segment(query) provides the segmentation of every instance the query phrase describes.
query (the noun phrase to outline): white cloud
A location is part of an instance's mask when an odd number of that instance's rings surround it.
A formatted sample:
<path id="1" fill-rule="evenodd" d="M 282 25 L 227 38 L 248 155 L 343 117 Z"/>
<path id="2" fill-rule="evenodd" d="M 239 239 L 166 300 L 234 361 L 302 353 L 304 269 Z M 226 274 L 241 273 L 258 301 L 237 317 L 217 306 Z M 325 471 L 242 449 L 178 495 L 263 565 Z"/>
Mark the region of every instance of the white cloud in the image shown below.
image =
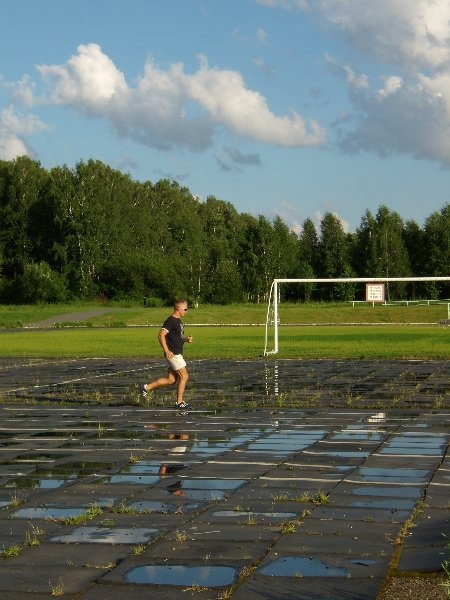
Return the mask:
<path id="1" fill-rule="evenodd" d="M 173 64 L 165 71 L 158 68 L 149 60 L 145 66 L 144 72 L 133 88 L 128 85 L 124 76 L 97 44 L 80 45 L 76 55 L 72 56 L 65 65 L 41 65 L 37 68 L 45 85 L 46 93 L 38 97 L 29 81 L 21 81 L 16 91 L 30 103 L 34 97 L 34 103 L 63 104 L 92 116 L 107 119 L 119 136 L 133 139 L 145 145 L 165 149 L 177 146 L 186 147 L 192 150 L 201 150 L 211 146 L 216 127 L 222 127 L 237 135 L 269 144 L 290 147 L 316 146 L 324 143 L 326 138 L 325 131 L 313 120 L 308 122 L 293 110 L 286 116 L 278 116 L 271 112 L 265 98 L 258 92 L 247 88 L 240 72 L 210 68 L 205 57 L 200 57 L 200 68 L 193 74 L 185 73 L 183 64 Z"/>
<path id="2" fill-rule="evenodd" d="M 401 78 L 397 76 L 391 76 L 386 79 L 383 87 L 377 91 L 377 96 L 378 94 L 379 99 L 383 99 L 394 94 L 399 91 L 403 84 L 403 82 Z"/>
<path id="3" fill-rule="evenodd" d="M 366 57 L 370 66 L 376 65 L 377 71 L 381 73 L 381 84 L 377 81 L 370 83 L 367 73 L 358 74 L 354 67 L 328 55 L 324 58 L 330 70 L 341 77 L 347 86 L 354 111 L 348 111 L 346 122 L 338 121 L 341 148 L 348 152 L 369 151 L 385 156 L 394 153 L 408 154 L 417 158 L 437 161 L 450 166 L 450 3 L 446 0 L 341 0 L 311 0 L 299 2 L 292 0 L 256 0 L 261 5 L 288 10 L 298 8 L 310 14 L 328 30 L 341 35 L 347 42 L 352 53 L 357 53 L 360 62 Z"/>
<path id="4" fill-rule="evenodd" d="M 23 116 L 16 113 L 11 106 L 4 109 L 0 112 L 0 159 L 7 160 L 11 160 L 19 156 L 34 154 L 24 140 L 25 136 L 43 131 L 46 127 L 38 118 L 32 115 Z"/>
<path id="5" fill-rule="evenodd" d="M 270 112 L 265 99 L 261 94 L 246 87 L 241 75 L 237 71 L 221 70 L 208 67 L 206 59 L 202 58 L 202 63 L 198 72 L 193 76 L 186 76 L 186 88 L 189 97 L 199 103 L 207 112 L 213 121 L 221 124 L 237 134 L 259 141 L 287 147 L 314 146 L 324 143 L 326 138 L 324 130 L 313 120 L 308 124 L 302 117 L 292 110 L 289 117 L 279 117 Z"/>
<path id="6" fill-rule="evenodd" d="M 386 71 L 380 86 L 373 82 L 371 87 L 367 75 L 357 75 L 350 66 L 341 66 L 341 75 L 348 87 L 350 98 L 354 105 L 358 121 L 353 130 L 343 134 L 340 145 L 345 151 L 355 152 L 362 150 L 374 152 L 382 156 L 394 153 L 408 154 L 421 159 L 431 159 L 450 166 L 450 3 L 446 0 L 380 0 L 375 3 L 370 0 L 355 2 L 348 0 L 320 0 L 315 5 L 326 24 L 345 34 L 353 48 L 378 61 L 378 68 Z"/>
<path id="7" fill-rule="evenodd" d="M 50 95 L 47 101 L 51 103 L 64 104 L 77 104 L 97 112 L 102 105 L 107 105 L 112 99 L 123 97 L 128 91 L 124 75 L 118 71 L 112 61 L 103 53 L 97 44 L 79 45 L 77 55 L 71 57 L 65 66 L 51 66 L 41 65 L 36 68 L 47 83 L 50 91 Z"/>
<path id="8" fill-rule="evenodd" d="M 441 92 L 433 90 L 433 85 L 437 81 L 427 82 L 424 77 L 419 83 L 406 83 L 396 76 L 387 79 L 383 86 L 369 95 L 353 94 L 353 100 L 363 115 L 358 124 L 353 131 L 345 135 L 342 141 L 342 149 L 353 153 L 360 150 L 371 151 L 383 156 L 396 152 L 422 159 L 430 159 L 438 161 L 445 165 L 450 165 L 450 121 L 448 101 Z M 450 75 L 445 79 L 450 85 Z"/>
<path id="9" fill-rule="evenodd" d="M 450 3 L 446 0 L 363 0 L 315 0 L 310 2 L 311 10 L 315 9 L 327 24 L 345 34 L 354 47 L 364 50 L 368 55 L 377 57 L 387 64 L 398 64 L 415 70 L 419 68 L 441 68 L 450 66 Z"/>

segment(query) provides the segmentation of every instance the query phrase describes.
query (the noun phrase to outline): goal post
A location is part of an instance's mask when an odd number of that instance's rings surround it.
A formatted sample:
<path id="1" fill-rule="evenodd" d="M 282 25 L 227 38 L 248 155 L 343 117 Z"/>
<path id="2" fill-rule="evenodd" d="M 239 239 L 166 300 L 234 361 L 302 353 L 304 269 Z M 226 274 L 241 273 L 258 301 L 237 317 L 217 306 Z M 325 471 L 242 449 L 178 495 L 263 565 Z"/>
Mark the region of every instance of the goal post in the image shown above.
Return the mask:
<path id="1" fill-rule="evenodd" d="M 337 283 L 357 283 L 374 284 L 375 292 L 377 292 L 376 287 L 387 282 L 416 282 L 439 281 L 450 281 L 450 277 L 431 277 L 387 277 L 365 278 L 302 278 L 296 279 L 292 278 L 278 279 L 273 280 L 270 290 L 267 310 L 265 330 L 265 339 L 264 356 L 278 353 L 278 339 L 279 317 L 278 304 L 279 306 L 279 285 L 284 283 L 315 284 L 322 283 L 326 284 Z M 272 350 L 268 350 L 269 325 L 273 321 L 273 328 L 274 346 Z M 371 301 L 379 301 L 379 299 L 374 297 Z"/>

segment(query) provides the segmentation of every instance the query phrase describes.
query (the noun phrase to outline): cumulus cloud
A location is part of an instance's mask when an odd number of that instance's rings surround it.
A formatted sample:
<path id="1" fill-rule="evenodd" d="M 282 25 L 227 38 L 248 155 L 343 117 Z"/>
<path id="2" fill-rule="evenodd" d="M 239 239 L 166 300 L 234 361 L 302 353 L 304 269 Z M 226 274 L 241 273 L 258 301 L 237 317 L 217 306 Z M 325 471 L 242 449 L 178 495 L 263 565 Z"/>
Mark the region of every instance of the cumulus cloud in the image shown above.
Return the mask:
<path id="1" fill-rule="evenodd" d="M 215 132 L 219 126 L 239 136 L 268 144 L 289 147 L 316 146 L 325 143 L 326 135 L 324 129 L 314 120 L 308 121 L 293 110 L 286 116 L 275 115 L 270 109 L 265 98 L 257 91 L 249 89 L 239 72 L 209 67 L 206 57 L 199 57 L 199 69 L 193 74 L 186 73 L 182 64 L 173 64 L 166 70 L 159 69 L 151 59 L 146 64 L 142 75 L 133 87 L 127 83 L 125 77 L 97 44 L 80 45 L 76 53 L 63 65 L 40 65 L 38 69 L 44 85 L 44 92 L 39 94 L 24 80 L 17 87 L 16 94 L 22 96 L 28 103 L 65 105 L 90 116 L 107 119 L 119 136 L 137 141 L 148 146 L 166 150 L 176 147 L 185 147 L 195 151 L 206 149 L 212 145 Z"/>
<path id="2" fill-rule="evenodd" d="M 395 64 L 410 68 L 414 71 L 418 68 L 448 68 L 450 64 L 450 4 L 445 0 L 376 0 L 361 0 L 357 2 L 350 0 L 315 0 L 309 3 L 310 8 L 317 11 L 325 23 L 344 34 L 353 46 L 363 51 L 369 56 L 377 58 L 386 64 Z"/>
<path id="3" fill-rule="evenodd" d="M 43 131 L 47 127 L 38 118 L 33 115 L 28 115 L 24 116 L 16 113 L 13 107 L 10 106 L 0 111 L 0 159 L 5 160 L 11 160 L 19 156 L 34 154 L 31 149 L 24 140 L 25 136 Z"/>
<path id="4" fill-rule="evenodd" d="M 437 161 L 450 166 L 450 3 L 446 0 L 358 0 L 311 0 L 299 2 L 292 0 L 256 0 L 260 4 L 275 8 L 291 9 L 297 8 L 310 14 L 327 29 L 343 37 L 353 51 L 357 51 L 360 62 L 366 58 L 371 65 L 376 64 L 381 77 L 375 80 L 335 57 L 325 56 L 328 67 L 345 82 L 354 110 L 344 126 L 341 120 L 338 135 L 340 147 L 347 152 L 369 151 L 384 156 L 393 153 L 409 154 L 417 158 Z"/>
<path id="5" fill-rule="evenodd" d="M 353 47 L 380 62 L 386 73 L 380 81 L 369 81 L 367 74 L 357 74 L 349 65 L 342 65 L 341 73 L 347 84 L 350 96 L 359 116 L 356 126 L 341 137 L 341 147 L 348 152 L 371 151 L 383 156 L 393 153 L 409 154 L 417 158 L 436 160 L 448 166 L 450 162 L 450 4 L 445 0 L 387 0 L 352 2 L 348 0 L 320 0 L 316 5 L 325 23 L 344 34 Z"/>

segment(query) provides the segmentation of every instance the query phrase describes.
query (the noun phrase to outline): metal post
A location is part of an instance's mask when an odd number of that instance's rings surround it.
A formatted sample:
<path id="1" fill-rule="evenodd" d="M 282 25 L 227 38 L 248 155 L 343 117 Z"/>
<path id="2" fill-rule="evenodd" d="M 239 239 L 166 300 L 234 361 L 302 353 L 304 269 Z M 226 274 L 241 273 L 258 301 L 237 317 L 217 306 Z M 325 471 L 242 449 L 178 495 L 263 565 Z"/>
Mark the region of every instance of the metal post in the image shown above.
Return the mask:
<path id="1" fill-rule="evenodd" d="M 274 354 L 278 353 L 278 282 L 276 279 L 274 282 Z"/>

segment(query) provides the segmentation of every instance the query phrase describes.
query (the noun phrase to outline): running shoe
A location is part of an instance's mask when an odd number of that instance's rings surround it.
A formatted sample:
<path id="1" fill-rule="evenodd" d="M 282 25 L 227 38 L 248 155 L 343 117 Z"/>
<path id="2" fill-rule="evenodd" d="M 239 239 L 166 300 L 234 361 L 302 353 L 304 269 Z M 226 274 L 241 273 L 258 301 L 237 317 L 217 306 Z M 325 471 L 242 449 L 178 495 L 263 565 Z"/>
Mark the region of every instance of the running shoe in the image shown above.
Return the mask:
<path id="1" fill-rule="evenodd" d="M 138 385 L 141 398 L 144 400 L 146 400 L 148 396 L 148 392 L 145 388 L 145 384 L 143 383 L 139 383 Z"/>
<path id="2" fill-rule="evenodd" d="M 175 404 L 176 408 L 180 409 L 185 410 L 189 408 L 189 404 L 184 401 L 183 402 Z"/>

